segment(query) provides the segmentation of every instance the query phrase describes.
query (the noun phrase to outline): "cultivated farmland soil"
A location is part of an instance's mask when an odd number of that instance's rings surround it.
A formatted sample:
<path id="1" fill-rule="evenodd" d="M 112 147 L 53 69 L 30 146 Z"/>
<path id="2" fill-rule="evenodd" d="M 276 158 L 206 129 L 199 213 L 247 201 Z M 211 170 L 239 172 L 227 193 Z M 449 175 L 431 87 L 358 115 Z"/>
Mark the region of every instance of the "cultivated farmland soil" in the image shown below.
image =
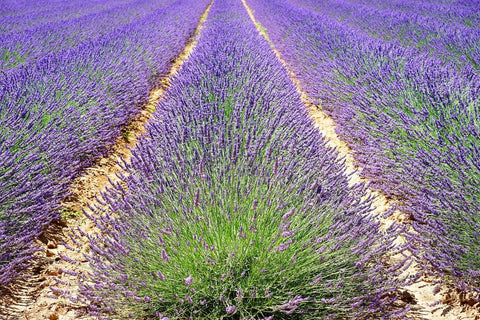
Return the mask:
<path id="1" fill-rule="evenodd" d="M 71 194 L 62 204 L 65 219 L 54 223 L 36 242 L 44 250 L 37 253 L 38 257 L 26 271 L 24 277 L 11 283 L 4 291 L 0 300 L 0 319 L 11 320 L 15 319 L 24 320 L 50 320 L 95 319 L 85 314 L 84 306 L 69 300 L 68 296 L 75 296 L 78 290 L 77 279 L 73 274 L 90 270 L 87 261 L 82 255 L 89 252 L 89 243 L 87 237 L 82 237 L 82 241 L 72 240 L 70 236 L 72 230 L 90 234 L 98 233 L 99 229 L 82 212 L 92 213 L 89 206 L 95 206 L 102 197 L 102 192 L 106 191 L 108 187 L 120 180 L 118 175 L 125 174 L 118 162 L 129 162 L 132 155 L 131 150 L 145 131 L 145 127 L 152 115 L 158 102 L 163 98 L 177 72 L 182 66 L 196 46 L 203 23 L 206 19 L 212 3 L 210 3 L 203 14 L 192 37 L 188 41 L 183 51 L 172 64 L 169 73 L 159 79 L 158 86 L 150 92 L 148 103 L 142 107 L 140 114 L 131 120 L 130 124 L 123 130 L 123 134 L 111 148 L 108 156 L 100 159 L 92 166 L 86 169 L 84 174 L 72 183 Z M 74 264 L 67 262 L 64 257 L 71 258 L 79 262 Z"/>

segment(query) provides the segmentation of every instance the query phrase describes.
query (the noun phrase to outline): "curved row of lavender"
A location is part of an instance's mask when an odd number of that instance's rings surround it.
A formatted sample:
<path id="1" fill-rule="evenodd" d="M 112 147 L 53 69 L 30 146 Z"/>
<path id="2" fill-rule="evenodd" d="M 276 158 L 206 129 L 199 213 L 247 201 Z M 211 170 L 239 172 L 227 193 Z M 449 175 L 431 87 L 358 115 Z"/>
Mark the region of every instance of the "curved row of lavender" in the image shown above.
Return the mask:
<path id="1" fill-rule="evenodd" d="M 49 22 L 72 19 L 118 6 L 131 1 L 132 0 L 117 0 L 113 1 L 93 0 L 78 1 L 56 0 L 39 0 L 34 2 L 23 0 L 5 0 L 0 3 L 0 34 L 4 34 L 12 32 L 16 32 L 24 30 L 28 30 Z"/>
<path id="2" fill-rule="evenodd" d="M 443 60 L 447 63 L 455 63 L 460 67 L 466 65 L 471 66 L 465 72 L 472 71 L 478 73 L 480 69 L 480 30 L 477 26 L 480 22 L 480 2 L 477 0 L 477 6 L 466 6 L 462 4 L 454 5 L 447 5 L 438 3 L 426 5 L 426 10 L 419 10 L 418 5 L 408 9 L 404 8 L 409 4 L 416 4 L 407 0 L 400 3 L 387 1 L 379 3 L 370 0 L 365 3 L 352 2 L 347 0 L 337 1 L 323 1 L 301 0 L 302 4 L 307 8 L 320 12 L 325 12 L 345 23 L 366 32 L 375 37 L 394 42 L 400 45 L 407 45 L 420 51 L 426 52 L 438 59 Z"/>
<path id="3" fill-rule="evenodd" d="M 358 3 L 378 6 L 380 8 L 387 8 L 401 12 L 410 12 L 415 14 L 419 14 L 423 16 L 432 16 L 440 18 L 446 22 L 458 22 L 463 21 L 465 24 L 476 23 L 480 18 L 477 13 L 478 11 L 478 0 L 462 0 L 458 1 L 446 0 L 431 0 L 417 1 L 395 0 L 386 1 L 378 0 L 359 0 L 354 3 Z"/>
<path id="4" fill-rule="evenodd" d="M 478 0 L 431 0 L 417 1 L 395 0 L 386 1 L 378 0 L 359 0 L 354 3 L 369 4 L 373 4 L 381 8 L 390 8 L 394 10 L 398 10 L 401 12 L 411 12 L 425 16 L 433 16 L 441 18 L 444 21 L 455 21 L 460 22 L 462 19 L 467 24 L 475 22 L 480 18 L 477 14 L 478 10 Z"/>
<path id="5" fill-rule="evenodd" d="M 387 257 L 402 250 L 392 244 L 398 231 L 393 228 L 383 233 L 371 213 L 371 202 L 366 196 L 364 185 L 349 186 L 344 165 L 316 129 L 286 72 L 265 40 L 259 34 L 239 0 L 214 1 L 195 50 L 179 72 L 164 100 L 159 104 L 145 136 L 134 149 L 132 161 L 126 168 L 130 175 L 123 178 L 128 191 L 117 185 L 104 195 L 104 207 L 94 209 L 95 215 L 91 217 L 102 231 L 101 235 L 89 236 L 92 252 L 88 259 L 93 271 L 81 276 L 81 301 L 90 305 L 89 313 L 102 319 L 309 319 L 401 319 L 407 309 L 394 307 L 398 280 L 393 280 L 404 262 L 393 265 L 387 263 Z"/>
<path id="6" fill-rule="evenodd" d="M 103 37 L 72 49 L 62 51 L 0 75 L 0 284 L 4 285 L 16 277 L 32 256 L 32 242 L 52 220 L 59 217 L 58 204 L 65 196 L 70 182 L 97 158 L 107 152 L 109 147 L 122 132 L 122 128 L 140 111 L 139 106 L 147 102 L 149 92 L 156 84 L 160 76 L 168 72 L 170 62 L 182 52 L 188 40 L 193 34 L 201 15 L 208 5 L 208 1 L 180 0 L 169 6 L 152 11 L 140 20 L 125 25 L 109 37 Z"/>
<path id="7" fill-rule="evenodd" d="M 411 235 L 412 251 L 427 261 L 424 265 L 428 271 L 453 278 L 458 288 L 480 292 L 480 187 L 480 77 L 472 65 L 463 67 L 461 73 L 455 64 L 446 64 L 427 53 L 411 47 L 373 37 L 337 18 L 328 11 L 311 12 L 292 3 L 284 3 L 274 0 L 265 1 L 249 0 L 256 16 L 286 60 L 295 71 L 308 95 L 331 115 L 338 124 L 337 131 L 355 152 L 355 157 L 364 169 L 362 174 L 375 182 L 372 186 L 395 198 L 402 211 L 411 216 L 413 226 L 419 235 Z"/>
<path id="8" fill-rule="evenodd" d="M 135 0 L 98 11 L 78 17 L 74 17 L 64 20 L 59 14 L 59 20 L 45 23 L 36 27 L 0 35 L 0 58 L 0 70 L 8 70 L 20 65 L 35 61 L 49 55 L 53 55 L 67 49 L 98 42 L 97 38 L 104 39 L 116 38 L 118 33 L 123 33 L 126 25 L 134 25 L 143 20 L 151 19 L 151 13 L 174 2 L 173 0 L 156 1 L 152 0 Z"/>

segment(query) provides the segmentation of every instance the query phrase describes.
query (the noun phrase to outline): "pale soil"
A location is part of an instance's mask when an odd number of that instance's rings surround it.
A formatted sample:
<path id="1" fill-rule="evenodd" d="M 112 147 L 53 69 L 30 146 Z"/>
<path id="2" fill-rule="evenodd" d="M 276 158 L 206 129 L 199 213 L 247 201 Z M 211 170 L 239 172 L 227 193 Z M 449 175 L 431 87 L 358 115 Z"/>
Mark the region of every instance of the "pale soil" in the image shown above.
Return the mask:
<path id="1" fill-rule="evenodd" d="M 414 284 L 404 287 L 405 291 L 404 295 L 406 301 L 410 304 L 410 308 L 415 311 L 410 314 L 413 319 L 444 320 L 480 320 L 480 307 L 473 308 L 465 302 L 469 299 L 460 298 L 456 295 L 448 288 L 443 288 L 443 290 L 435 295 L 433 293 L 434 286 L 430 279 L 422 278 Z M 266 31 L 257 20 L 245 0 L 242 1 L 251 19 L 256 26 L 258 31 L 268 42 L 279 60 L 284 66 L 308 110 L 310 115 L 319 131 L 325 136 L 329 146 L 338 151 L 340 158 L 344 158 L 344 162 L 347 169 L 346 172 L 350 177 L 350 186 L 362 182 L 368 183 L 370 180 L 360 176 L 359 171 L 361 171 L 353 156 L 353 152 L 346 143 L 337 135 L 335 130 L 337 126 L 332 118 L 322 111 L 321 106 L 313 104 L 307 93 L 303 90 L 299 80 L 288 64 L 282 57 L 280 52 L 276 50 Z M 368 188 L 367 193 L 373 197 L 373 214 L 381 214 L 393 209 L 397 200 L 388 198 L 382 193 Z M 393 214 L 387 218 L 382 220 L 385 228 L 396 222 L 404 222 L 409 219 L 402 212 L 395 210 Z M 404 276 L 416 274 L 418 270 L 418 262 L 414 261 L 411 265 L 405 272 Z M 429 306 L 440 300 L 442 302 L 435 306 Z M 404 241 L 402 238 L 397 241 Z"/>
<path id="2" fill-rule="evenodd" d="M 37 244 L 45 250 L 38 253 L 38 258 L 25 273 L 24 277 L 13 282 L 2 294 L 0 300 L 0 319 L 39 320 L 47 319 L 51 320 L 94 319 L 85 315 L 84 306 L 69 300 L 68 296 L 75 296 L 78 291 L 77 278 L 63 271 L 72 272 L 84 272 L 89 270 L 89 266 L 83 254 L 89 252 L 89 243 L 87 238 L 83 237 L 76 243 L 69 236 L 73 230 L 80 230 L 87 234 L 95 234 L 99 232 L 95 225 L 83 215 L 82 210 L 92 214 L 87 204 L 93 205 L 98 204 L 96 198 L 102 199 L 101 194 L 110 184 L 109 180 L 114 183 L 119 182 L 118 173 L 126 174 L 117 163 L 121 160 L 129 162 L 132 156 L 130 148 L 134 147 L 145 131 L 145 127 L 152 115 L 158 102 L 163 98 L 173 78 L 194 49 L 198 40 L 202 24 L 206 20 L 211 3 L 201 17 L 194 34 L 189 40 L 184 50 L 174 61 L 168 74 L 162 77 L 159 82 L 159 86 L 150 92 L 148 103 L 142 107 L 141 113 L 132 120 L 111 148 L 108 156 L 100 159 L 92 166 L 86 169 L 84 173 L 72 183 L 71 194 L 62 204 L 66 219 L 55 223 L 37 240 Z M 62 259 L 60 254 L 76 260 L 77 264 L 72 264 Z M 75 251 L 66 248 L 63 244 L 72 247 Z"/>

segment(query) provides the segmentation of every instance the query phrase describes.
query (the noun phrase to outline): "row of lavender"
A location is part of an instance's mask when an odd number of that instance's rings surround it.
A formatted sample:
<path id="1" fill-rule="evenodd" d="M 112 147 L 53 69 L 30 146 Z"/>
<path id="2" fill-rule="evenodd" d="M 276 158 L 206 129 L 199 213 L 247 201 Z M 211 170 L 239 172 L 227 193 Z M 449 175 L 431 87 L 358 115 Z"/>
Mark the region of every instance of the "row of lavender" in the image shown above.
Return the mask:
<path id="1" fill-rule="evenodd" d="M 393 266 L 386 263 L 388 256 L 402 250 L 392 245 L 398 230 L 382 230 L 371 214 L 371 204 L 362 185 L 349 186 L 345 168 L 316 129 L 286 72 L 265 40 L 260 36 L 239 0 L 214 1 L 195 50 L 179 72 L 166 96 L 158 106 L 145 136 L 133 151 L 132 164 L 127 166 L 129 176 L 123 178 L 128 191 L 117 185 L 104 195 L 105 204 L 91 217 L 102 231 L 101 235 L 89 236 L 93 254 L 88 258 L 93 271 L 80 277 L 82 294 L 79 299 L 90 305 L 90 313 L 100 318 L 154 319 L 328 319 L 401 318 L 406 310 L 402 308 L 394 309 L 395 291 L 400 281 L 393 279 L 403 262 Z"/>
<path id="2" fill-rule="evenodd" d="M 25 1 L 5 0 L 0 3 L 0 34 L 15 32 L 32 29 L 43 24 L 59 21 L 66 21 L 93 13 L 112 8 L 131 1 L 132 0 L 119 0 L 113 1 L 93 0 L 77 1 L 55 0 L 40 0 L 33 2 Z"/>
<path id="3" fill-rule="evenodd" d="M 46 225 L 59 216 L 59 201 L 64 198 L 71 180 L 101 155 L 107 152 L 108 148 L 121 133 L 121 129 L 139 112 L 139 106 L 147 101 L 149 92 L 156 84 L 155 79 L 168 72 L 170 62 L 181 52 L 195 28 L 209 1 L 179 0 L 167 6 L 160 1 L 154 11 L 151 6 L 146 6 L 140 18 L 117 28 L 115 32 L 97 38 L 72 48 L 62 50 L 0 74 L 0 285 L 11 281 L 28 262 L 34 249 L 31 244 Z M 117 23 L 125 17 L 119 14 Z M 132 7 L 138 2 L 131 2 Z"/>
<path id="4" fill-rule="evenodd" d="M 443 0 L 432 0 L 416 1 L 394 0 L 389 1 L 375 0 L 359 0 L 354 3 L 358 3 L 370 5 L 374 5 L 380 8 L 387 8 L 400 12 L 398 13 L 409 12 L 415 16 L 418 14 L 427 17 L 437 17 L 446 22 L 462 22 L 468 25 L 477 22 L 480 17 L 475 13 L 478 12 L 478 0 L 463 0 L 459 1 Z"/>
<path id="5" fill-rule="evenodd" d="M 400 45 L 408 45 L 448 63 L 455 63 L 460 67 L 467 65 L 465 72 L 478 72 L 480 68 L 480 30 L 478 26 L 480 22 L 480 8 L 478 0 L 476 4 L 447 5 L 439 3 L 419 3 L 412 1 L 385 1 L 379 2 L 370 0 L 361 2 L 345 0 L 337 1 L 325 1 L 299 0 L 300 4 L 319 13 L 323 12 L 367 33 L 375 37 L 389 41 L 395 42 Z"/>
<path id="6" fill-rule="evenodd" d="M 411 42 L 379 37 L 364 32 L 367 24 L 382 25 L 382 19 L 394 28 L 393 34 L 403 28 L 407 29 L 405 37 L 435 29 L 435 18 L 422 20 L 426 28 L 411 22 L 394 21 L 394 15 L 366 16 L 370 18 L 367 23 L 346 7 L 358 8 L 357 4 L 341 3 L 343 10 L 347 10 L 348 21 L 342 20 L 337 8 L 317 7 L 314 12 L 305 8 L 305 1 L 300 5 L 273 0 L 265 1 L 249 0 L 257 18 L 266 28 L 272 40 L 298 76 L 309 96 L 332 116 L 339 125 L 337 131 L 355 152 L 356 158 L 365 169 L 362 174 L 374 182 L 373 186 L 394 197 L 403 212 L 411 216 L 413 226 L 420 235 L 411 235 L 412 250 L 427 262 L 427 271 L 454 278 L 459 289 L 480 292 L 480 187 L 480 78 L 477 68 L 480 39 L 476 28 L 460 28 L 458 23 L 444 25 L 445 33 L 441 36 L 432 31 L 432 40 L 436 37 L 443 40 L 429 42 L 426 51 L 419 49 L 414 36 Z M 443 35 L 457 34 L 452 48 L 467 49 L 472 55 L 446 64 L 440 57 L 445 50 Z M 392 7 L 401 8 L 410 1 L 392 1 Z M 456 10 L 457 6 L 443 4 L 444 8 Z"/>
<path id="7" fill-rule="evenodd" d="M 37 60 L 49 55 L 53 55 L 64 50 L 97 43 L 99 39 L 117 37 L 117 33 L 123 33 L 126 25 L 134 25 L 139 21 L 151 18 L 151 12 L 175 2 L 171 0 L 155 1 L 151 0 L 137 0 L 119 4 L 114 1 L 105 3 L 102 10 L 88 13 L 89 3 L 79 6 L 83 2 L 73 2 L 82 9 L 87 12 L 79 17 L 61 18 L 61 14 L 57 12 L 57 20 L 49 21 L 48 16 L 40 23 L 34 27 L 29 27 L 0 35 L 0 43 L 2 43 L 0 50 L 0 70 L 8 70 L 16 66 Z M 15 17 L 0 17 L 0 24 L 9 18 L 13 18 L 15 21 L 28 22 L 29 18 Z M 56 11 L 50 8 L 50 12 Z"/>

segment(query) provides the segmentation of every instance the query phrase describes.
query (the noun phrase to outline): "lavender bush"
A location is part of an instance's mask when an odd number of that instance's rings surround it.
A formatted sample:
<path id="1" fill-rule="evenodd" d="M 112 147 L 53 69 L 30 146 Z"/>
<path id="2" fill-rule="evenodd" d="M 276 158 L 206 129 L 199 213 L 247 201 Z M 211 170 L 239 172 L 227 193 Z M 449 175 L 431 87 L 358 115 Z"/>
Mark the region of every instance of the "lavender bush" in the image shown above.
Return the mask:
<path id="1" fill-rule="evenodd" d="M 0 74 L 0 284 L 4 285 L 12 280 L 32 256 L 32 242 L 52 220 L 59 217 L 58 204 L 66 195 L 69 183 L 100 156 L 108 152 L 108 148 L 120 134 L 122 129 L 139 111 L 139 106 L 147 101 L 149 92 L 157 83 L 159 77 L 168 71 L 170 62 L 182 51 L 188 39 L 193 33 L 208 1 L 181 0 L 143 15 L 141 20 L 125 24 L 113 33 L 102 36 L 72 48 L 64 49 Z"/>
<path id="2" fill-rule="evenodd" d="M 324 7 L 313 12 L 289 2 L 250 0 L 249 4 L 275 44 L 298 76 L 313 102 L 330 114 L 339 124 L 337 131 L 351 146 L 359 163 L 366 169 L 361 173 L 373 181 L 373 187 L 395 198 L 400 209 L 410 217 L 417 234 L 410 234 L 411 250 L 425 261 L 425 271 L 436 274 L 461 289 L 478 292 L 472 301 L 479 300 L 480 284 L 480 243 L 478 231 L 480 227 L 480 188 L 480 139 L 479 105 L 480 79 L 475 64 L 446 62 L 439 58 L 444 47 L 442 42 L 450 39 L 429 43 L 426 51 L 391 39 L 388 35 L 385 39 L 367 34 L 364 27 L 368 24 L 352 11 L 346 20 L 339 19 L 335 10 Z M 470 38 L 454 37 L 455 48 L 467 48 L 470 43 L 476 43 L 478 53 L 478 34 L 475 28 L 463 28 L 456 33 L 457 24 L 444 24 L 445 34 L 467 34 Z M 404 36 L 415 44 L 416 25 L 407 25 L 411 32 Z M 404 26 L 402 20 L 393 22 L 394 34 Z M 460 10 L 463 5 L 448 5 L 443 3 L 445 10 Z M 376 25 L 377 16 L 366 16 L 371 24 Z M 428 23 L 437 21 L 433 19 L 424 21 L 429 28 Z M 471 8 L 476 2 L 468 2 Z"/>
<path id="3" fill-rule="evenodd" d="M 124 164 L 130 175 L 122 178 L 128 187 L 126 191 L 116 184 L 104 197 L 104 202 L 91 217 L 102 231 L 100 235 L 90 235 L 92 254 L 88 257 L 92 271 L 81 277 L 81 301 L 87 303 L 91 314 L 100 318 L 205 319 L 402 319 L 406 309 L 393 309 L 399 281 L 394 279 L 403 263 L 387 264 L 387 257 L 401 250 L 391 243 L 398 233 L 394 228 L 383 233 L 371 210 L 371 204 L 362 185 L 349 186 L 344 166 L 316 129 L 286 72 L 266 42 L 257 32 L 240 1 L 215 1 L 195 50 L 179 72 L 167 96 L 157 107 L 155 118 L 148 126 L 146 137 L 135 147 L 131 164 Z"/>

